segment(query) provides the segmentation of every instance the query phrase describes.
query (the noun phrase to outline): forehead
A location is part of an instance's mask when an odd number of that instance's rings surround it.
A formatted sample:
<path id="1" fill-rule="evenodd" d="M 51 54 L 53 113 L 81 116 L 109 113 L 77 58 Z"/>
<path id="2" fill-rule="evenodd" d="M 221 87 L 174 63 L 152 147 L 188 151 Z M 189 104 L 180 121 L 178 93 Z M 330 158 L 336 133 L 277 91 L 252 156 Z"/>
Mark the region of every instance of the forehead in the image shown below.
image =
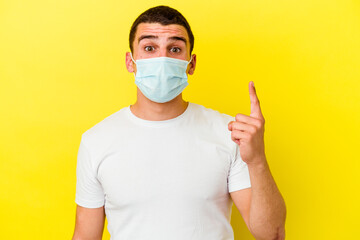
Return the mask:
<path id="1" fill-rule="evenodd" d="M 175 36 L 184 37 L 187 41 L 188 42 L 189 40 L 186 28 L 181 25 L 175 24 L 166 25 L 162 25 L 159 23 L 140 23 L 137 27 L 136 33 L 135 36 L 135 42 L 142 35 L 153 35 L 161 37 L 164 36 L 164 37 L 169 36 Z"/>

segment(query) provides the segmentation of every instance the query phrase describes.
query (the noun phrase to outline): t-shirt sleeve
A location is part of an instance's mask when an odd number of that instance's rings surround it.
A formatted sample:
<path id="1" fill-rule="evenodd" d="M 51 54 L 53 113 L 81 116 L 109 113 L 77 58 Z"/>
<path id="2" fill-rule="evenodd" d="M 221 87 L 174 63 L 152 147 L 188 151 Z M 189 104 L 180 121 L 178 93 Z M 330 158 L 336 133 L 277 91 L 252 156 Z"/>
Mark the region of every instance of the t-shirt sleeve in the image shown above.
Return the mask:
<path id="1" fill-rule="evenodd" d="M 229 193 L 232 192 L 243 189 L 248 188 L 252 187 L 251 186 L 250 178 L 247 164 L 242 160 L 240 154 L 239 150 L 239 146 L 236 144 L 235 154 L 231 162 L 231 164 L 228 179 L 228 185 Z"/>
<path id="2" fill-rule="evenodd" d="M 90 208 L 96 208 L 100 207 L 104 205 L 105 199 L 102 187 L 100 182 L 98 181 L 96 172 L 94 167 L 92 161 L 90 154 L 82 139 L 79 147 L 77 156 L 76 177 L 76 191 L 75 202 L 79 205 L 83 207 Z"/>

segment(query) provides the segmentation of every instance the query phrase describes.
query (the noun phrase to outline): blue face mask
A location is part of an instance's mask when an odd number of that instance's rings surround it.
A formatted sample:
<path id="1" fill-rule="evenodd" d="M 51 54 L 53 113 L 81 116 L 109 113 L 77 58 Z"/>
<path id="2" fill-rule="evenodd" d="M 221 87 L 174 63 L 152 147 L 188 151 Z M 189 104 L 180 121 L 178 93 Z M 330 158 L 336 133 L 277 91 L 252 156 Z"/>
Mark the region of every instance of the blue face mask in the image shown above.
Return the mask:
<path id="1" fill-rule="evenodd" d="M 135 78 L 135 83 L 144 95 L 149 99 L 155 102 L 162 103 L 167 102 L 173 99 L 181 93 L 188 84 L 186 70 L 189 63 L 191 62 L 192 58 L 188 61 L 173 58 L 165 57 L 160 57 L 143 59 L 139 59 L 135 62 L 133 58 L 131 52 L 131 58 L 136 65 L 137 71 Z"/>

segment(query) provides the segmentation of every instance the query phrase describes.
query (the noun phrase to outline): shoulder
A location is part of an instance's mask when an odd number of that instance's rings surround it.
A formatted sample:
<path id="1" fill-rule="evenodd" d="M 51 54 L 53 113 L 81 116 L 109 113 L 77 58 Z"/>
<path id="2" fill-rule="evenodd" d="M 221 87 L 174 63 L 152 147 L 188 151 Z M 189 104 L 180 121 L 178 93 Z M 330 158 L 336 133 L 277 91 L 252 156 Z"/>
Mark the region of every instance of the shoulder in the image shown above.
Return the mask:
<path id="1" fill-rule="evenodd" d="M 125 116 L 127 107 L 124 107 L 108 116 L 85 131 L 82 135 L 82 141 L 90 148 L 94 146 L 100 147 L 99 146 L 103 144 L 104 144 L 115 136 L 118 131 L 120 127 L 124 126 L 126 120 Z"/>
<path id="2" fill-rule="evenodd" d="M 199 118 L 202 118 L 203 120 L 213 124 L 221 124 L 219 125 L 227 124 L 235 119 L 235 117 L 224 113 L 221 113 L 220 111 L 212 109 L 213 108 L 206 107 L 202 105 L 194 103 L 192 103 L 195 115 Z"/>
<path id="3" fill-rule="evenodd" d="M 216 144 L 220 144 L 223 148 L 230 152 L 233 160 L 236 153 L 237 144 L 231 140 L 231 132 L 228 128 L 229 121 L 234 121 L 235 117 L 228 114 L 223 113 L 217 110 L 212 109 L 199 104 L 193 104 L 194 114 L 194 118 L 197 124 L 199 131 L 204 134 L 208 138 L 213 140 Z"/>
<path id="4" fill-rule="evenodd" d="M 228 129 L 228 125 L 230 121 L 234 121 L 236 119 L 232 116 L 224 113 L 222 113 L 217 110 L 212 109 L 199 104 L 193 104 L 194 113 L 193 116 L 195 122 L 198 127 L 209 134 L 213 134 L 217 138 L 222 139 L 226 142 L 230 139 L 231 141 L 231 133 Z M 232 142 L 227 142 L 230 144 Z"/>

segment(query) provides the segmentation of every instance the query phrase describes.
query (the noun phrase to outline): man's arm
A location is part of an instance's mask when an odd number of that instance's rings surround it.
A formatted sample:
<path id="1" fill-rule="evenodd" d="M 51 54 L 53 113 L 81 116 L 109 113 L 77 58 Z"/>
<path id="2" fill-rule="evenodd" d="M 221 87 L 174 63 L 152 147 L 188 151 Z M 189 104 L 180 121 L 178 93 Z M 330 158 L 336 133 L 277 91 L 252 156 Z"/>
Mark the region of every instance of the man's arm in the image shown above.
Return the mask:
<path id="1" fill-rule="evenodd" d="M 76 212 L 76 220 L 74 234 L 72 240 L 101 240 L 102 238 L 104 227 L 105 215 L 104 206 L 97 208 L 87 208 L 77 205 Z"/>
<path id="2" fill-rule="evenodd" d="M 251 188 L 241 190 L 230 193 L 232 199 L 242 216 L 248 228 L 254 237 L 259 240 L 265 239 L 274 240 L 281 240 L 285 239 L 285 226 L 286 210 L 285 203 L 270 172 L 269 167 L 265 159 L 264 164 L 257 166 L 249 165 L 248 164 L 251 184 Z"/>
<path id="3" fill-rule="evenodd" d="M 286 210 L 285 203 L 278 189 L 272 176 L 265 156 L 264 135 L 264 128 L 265 120 L 260 107 L 260 102 L 256 94 L 254 84 L 251 80 L 249 83 L 249 90 L 251 106 L 251 111 L 250 116 L 238 113 L 235 117 L 235 121 L 231 121 L 228 126 L 231 133 L 231 137 L 234 142 L 239 145 L 239 149 L 242 160 L 247 163 L 250 177 L 251 189 L 232 192 L 231 197 L 242 215 L 249 229 L 256 239 L 273 240 L 281 240 L 285 238 L 285 224 Z"/>

